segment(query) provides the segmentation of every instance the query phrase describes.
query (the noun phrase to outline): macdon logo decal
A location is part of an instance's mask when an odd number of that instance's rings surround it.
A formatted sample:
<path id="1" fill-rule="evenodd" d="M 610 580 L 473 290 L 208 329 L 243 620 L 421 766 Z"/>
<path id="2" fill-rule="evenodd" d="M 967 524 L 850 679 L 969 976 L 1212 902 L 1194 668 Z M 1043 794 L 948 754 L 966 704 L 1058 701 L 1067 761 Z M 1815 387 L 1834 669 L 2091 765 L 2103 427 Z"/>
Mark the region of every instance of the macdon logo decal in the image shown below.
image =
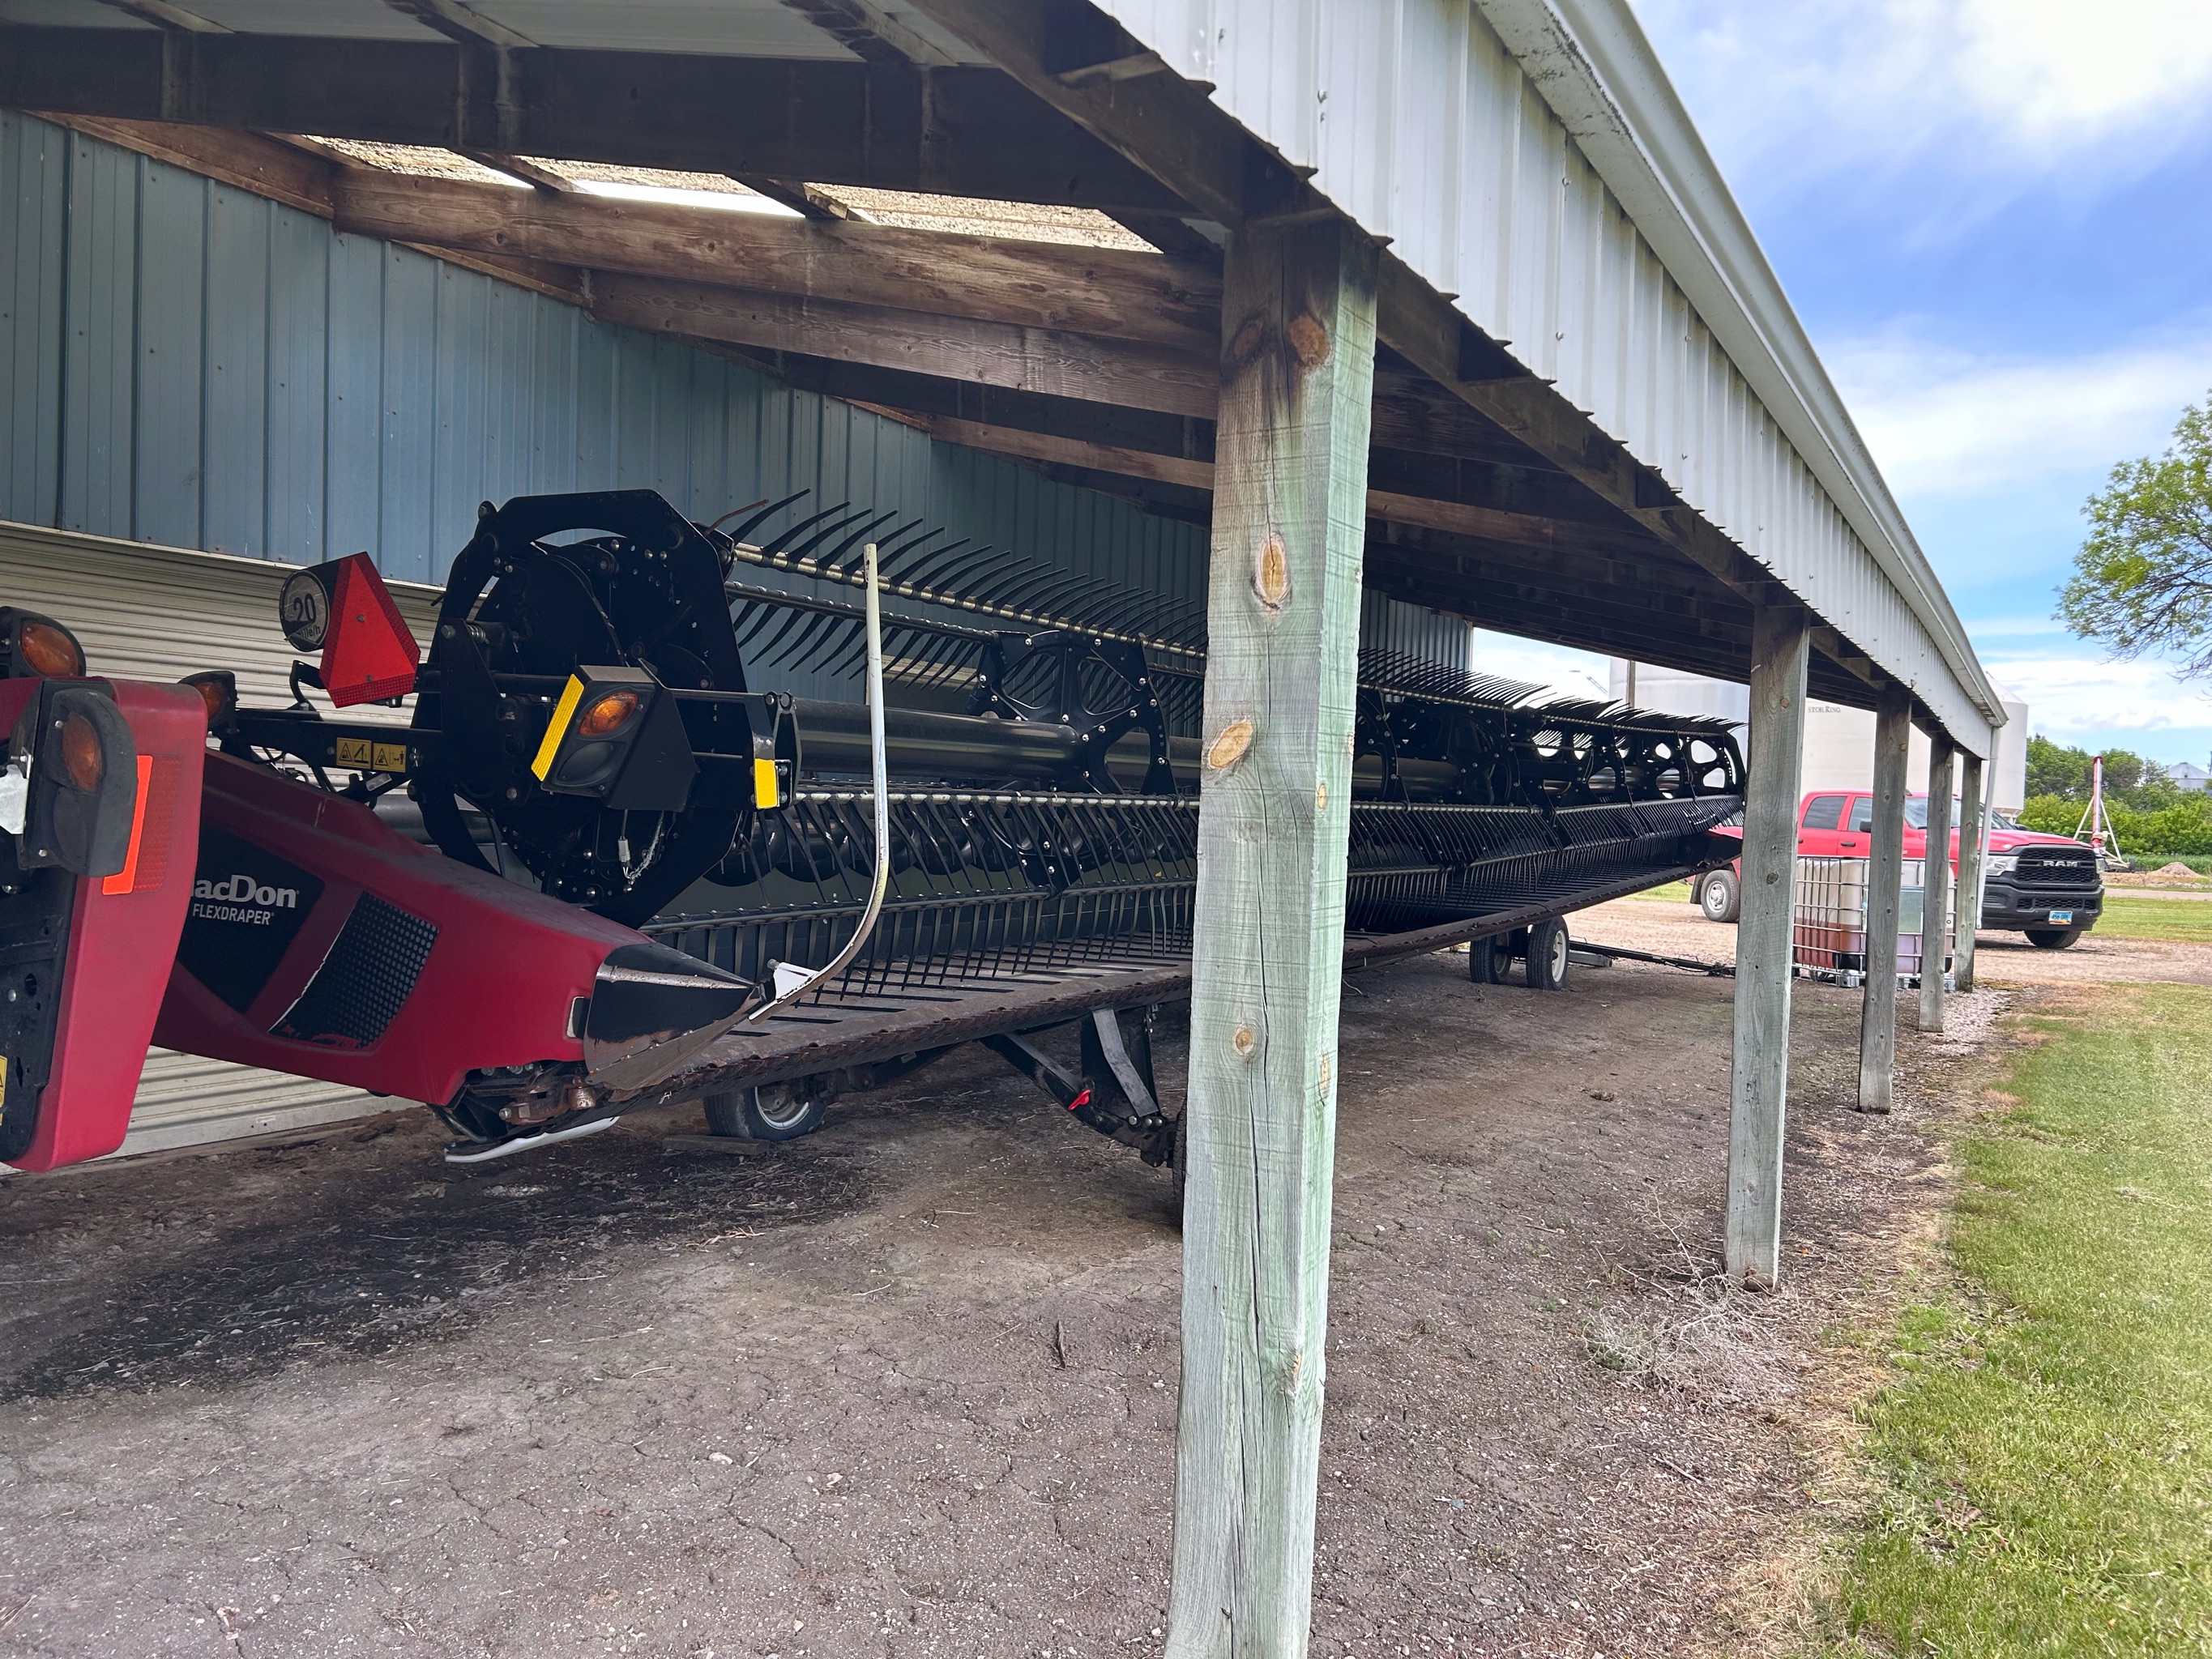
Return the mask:
<path id="1" fill-rule="evenodd" d="M 191 915 L 208 920 L 268 926 L 277 908 L 297 908 L 298 889 L 262 885 L 250 874 L 240 873 L 221 881 L 202 878 L 195 883 Z"/>

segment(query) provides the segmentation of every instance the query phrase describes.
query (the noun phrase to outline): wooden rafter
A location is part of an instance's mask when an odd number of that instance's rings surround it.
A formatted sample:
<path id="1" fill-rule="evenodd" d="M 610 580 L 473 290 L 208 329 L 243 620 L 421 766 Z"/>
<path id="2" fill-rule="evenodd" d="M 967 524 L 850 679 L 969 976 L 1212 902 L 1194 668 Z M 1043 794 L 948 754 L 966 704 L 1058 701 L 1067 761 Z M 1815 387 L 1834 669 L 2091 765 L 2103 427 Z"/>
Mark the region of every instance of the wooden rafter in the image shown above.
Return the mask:
<path id="1" fill-rule="evenodd" d="M 386 40 L 9 26 L 0 60 L 0 104 L 85 115 L 331 137 L 775 179 L 1170 214 L 1189 210 L 1175 194 L 995 69 L 522 47 L 437 39 Z"/>
<path id="2" fill-rule="evenodd" d="M 1218 332 L 1219 279 L 1215 272 L 1139 251 L 1080 247 L 850 222 L 815 222 L 586 194 L 528 198 L 495 184 L 356 169 L 331 181 L 331 216 L 348 230 L 388 240 L 545 259 L 627 274 L 1086 334 L 1212 354 Z"/>

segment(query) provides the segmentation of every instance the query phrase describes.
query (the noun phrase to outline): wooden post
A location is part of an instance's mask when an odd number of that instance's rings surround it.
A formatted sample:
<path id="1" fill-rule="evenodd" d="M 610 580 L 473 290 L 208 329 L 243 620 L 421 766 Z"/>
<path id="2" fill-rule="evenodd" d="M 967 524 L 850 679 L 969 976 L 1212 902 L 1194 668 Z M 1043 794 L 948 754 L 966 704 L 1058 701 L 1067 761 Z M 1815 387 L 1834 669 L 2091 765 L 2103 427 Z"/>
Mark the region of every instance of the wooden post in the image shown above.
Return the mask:
<path id="1" fill-rule="evenodd" d="M 1771 1286 L 1778 1279 L 1784 1123 L 1792 981 L 1796 824 L 1808 660 L 1809 622 L 1806 612 L 1794 606 L 1762 606 L 1754 612 L 1747 763 L 1736 962 L 1725 1266 L 1729 1276 Z"/>
<path id="2" fill-rule="evenodd" d="M 1980 910 L 1987 820 L 1984 779 L 1993 780 L 1993 769 L 1985 768 L 1983 757 L 1966 753 L 1961 757 L 1960 788 L 1960 849 L 1957 875 L 1958 938 L 1954 980 L 1958 992 L 1973 991 L 1978 927 Z"/>
<path id="3" fill-rule="evenodd" d="M 1931 734 L 1923 859 L 1923 888 L 1918 1029 L 1926 1033 L 1941 1033 L 1944 1027 L 1944 964 L 1948 949 L 1946 916 L 1951 884 L 1951 844 L 1954 749 L 1948 737 L 1939 732 Z"/>
<path id="4" fill-rule="evenodd" d="M 1182 1376 L 1168 1654 L 1178 1659 L 1297 1659 L 1306 1652 L 1324 1373 L 1339 1001 L 1376 310 L 1376 252 L 1358 233 L 1332 222 L 1274 227 L 1261 221 L 1232 232 L 1226 255 L 1220 403 L 1216 441 L 1188 1087 Z"/>
<path id="5" fill-rule="evenodd" d="M 1873 819 L 1870 839 L 1866 947 L 1866 980 L 1863 985 L 1857 1110 L 1885 1114 L 1892 1109 L 1896 1010 L 1899 916 L 1911 708 L 1910 694 L 1893 682 L 1883 688 L 1878 706 L 1874 750 Z"/>

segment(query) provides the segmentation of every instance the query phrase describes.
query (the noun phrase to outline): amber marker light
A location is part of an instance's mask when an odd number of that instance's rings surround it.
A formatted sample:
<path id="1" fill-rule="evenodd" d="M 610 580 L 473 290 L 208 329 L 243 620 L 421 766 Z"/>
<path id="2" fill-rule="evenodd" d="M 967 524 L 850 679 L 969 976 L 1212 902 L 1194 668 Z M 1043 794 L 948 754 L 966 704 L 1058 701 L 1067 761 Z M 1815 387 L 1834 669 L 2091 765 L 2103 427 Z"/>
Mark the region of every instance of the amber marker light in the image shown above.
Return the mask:
<path id="1" fill-rule="evenodd" d="M 90 720 L 74 712 L 64 718 L 61 746 L 64 769 L 74 787 L 88 793 L 97 792 L 104 777 L 105 763 L 100 735 Z"/>
<path id="2" fill-rule="evenodd" d="M 85 666 L 82 649 L 77 641 L 63 629 L 52 623 L 27 618 L 19 628 L 15 647 L 21 661 L 40 676 L 50 678 L 77 678 L 84 677 Z"/>
<path id="3" fill-rule="evenodd" d="M 627 689 L 609 691 L 591 702 L 577 718 L 573 729 L 576 737 L 586 739 L 605 738 L 617 733 L 638 714 L 642 705 L 639 693 Z"/>

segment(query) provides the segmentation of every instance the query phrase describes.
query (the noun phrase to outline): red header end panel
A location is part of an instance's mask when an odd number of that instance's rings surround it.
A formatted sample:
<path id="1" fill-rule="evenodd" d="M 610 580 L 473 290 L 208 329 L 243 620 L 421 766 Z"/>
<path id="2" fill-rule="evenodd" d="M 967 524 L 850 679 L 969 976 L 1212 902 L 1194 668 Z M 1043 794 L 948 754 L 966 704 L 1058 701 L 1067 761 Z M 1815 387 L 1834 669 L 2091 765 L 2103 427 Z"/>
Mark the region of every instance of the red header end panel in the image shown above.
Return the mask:
<path id="1" fill-rule="evenodd" d="M 206 723 L 202 698 L 189 688 L 118 681 L 112 683 L 112 698 L 127 724 L 130 744 L 102 757 L 103 769 L 135 778 L 121 868 L 104 875 L 76 875 L 58 866 L 0 872 L 6 937 L 0 967 L 10 1027 L 0 1156 L 22 1170 L 44 1170 L 103 1155 L 121 1144 L 191 894 Z M 42 689 L 63 684 L 21 678 L 0 682 L 0 727 L 12 726 Z"/>
<path id="2" fill-rule="evenodd" d="M 169 1048 L 432 1103 L 448 1103 L 471 1070 L 582 1057 L 580 1034 L 571 1035 L 573 1004 L 592 994 L 595 971 L 613 947 L 642 942 L 636 932 L 445 857 L 391 830 L 369 810 L 228 757 L 211 753 L 207 761 L 193 894 L 154 1041 Z"/>

